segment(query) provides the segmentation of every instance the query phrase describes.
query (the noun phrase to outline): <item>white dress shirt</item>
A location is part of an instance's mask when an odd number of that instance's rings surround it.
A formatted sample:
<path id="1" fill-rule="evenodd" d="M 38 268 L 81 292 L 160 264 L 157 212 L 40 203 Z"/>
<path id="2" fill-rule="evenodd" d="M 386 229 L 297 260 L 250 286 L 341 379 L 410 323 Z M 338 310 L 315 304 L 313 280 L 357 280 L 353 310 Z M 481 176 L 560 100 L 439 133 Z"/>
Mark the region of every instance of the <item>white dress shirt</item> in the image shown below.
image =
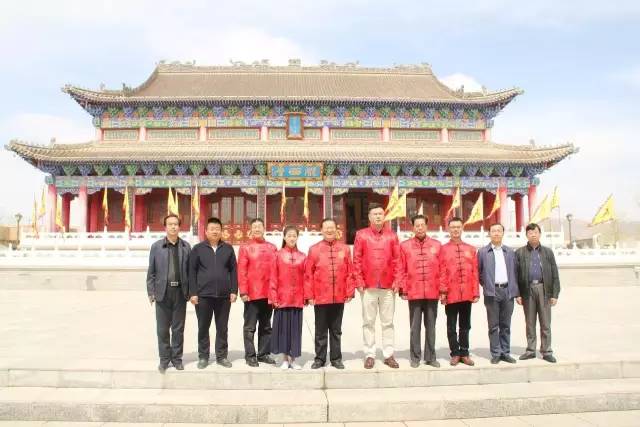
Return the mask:
<path id="1" fill-rule="evenodd" d="M 504 257 L 504 253 L 501 246 L 495 246 L 491 244 L 494 255 L 495 263 L 495 271 L 494 275 L 495 283 L 508 283 L 508 276 L 506 262 Z"/>

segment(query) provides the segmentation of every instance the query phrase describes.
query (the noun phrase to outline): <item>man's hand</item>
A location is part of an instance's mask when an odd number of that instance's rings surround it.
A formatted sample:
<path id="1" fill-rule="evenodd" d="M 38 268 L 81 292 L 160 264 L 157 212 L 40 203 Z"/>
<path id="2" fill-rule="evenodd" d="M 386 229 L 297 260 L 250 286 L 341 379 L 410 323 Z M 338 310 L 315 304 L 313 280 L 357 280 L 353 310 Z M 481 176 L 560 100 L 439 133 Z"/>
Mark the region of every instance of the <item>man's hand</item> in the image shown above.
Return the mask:
<path id="1" fill-rule="evenodd" d="M 315 303 L 314 299 L 308 299 L 307 302 L 308 305 L 313 306 Z"/>
<path id="2" fill-rule="evenodd" d="M 280 305 L 276 302 L 273 302 L 272 305 L 274 308 L 278 308 L 279 306 Z"/>
<path id="3" fill-rule="evenodd" d="M 361 295 L 364 291 L 364 287 L 362 286 L 358 287 L 357 288 L 357 289 Z"/>
<path id="4" fill-rule="evenodd" d="M 352 297 L 348 297 L 345 299 L 345 303 L 349 303 L 352 299 Z"/>
<path id="5" fill-rule="evenodd" d="M 447 298 L 446 294 L 441 294 L 440 297 L 440 301 L 442 305 L 446 305 L 446 302 Z"/>
<path id="6" fill-rule="evenodd" d="M 236 302 L 237 298 L 237 294 L 232 294 L 234 293 L 230 294 L 230 302 L 232 303 Z"/>
<path id="7" fill-rule="evenodd" d="M 198 296 L 192 296 L 190 299 L 190 301 L 194 306 L 198 304 Z"/>
<path id="8" fill-rule="evenodd" d="M 522 305 L 523 301 L 522 303 L 522 297 L 516 297 L 516 301 L 518 305 Z"/>
<path id="9" fill-rule="evenodd" d="M 241 300 L 244 302 L 248 302 L 249 300 L 249 296 L 245 294 L 246 295 L 241 295 Z"/>
<path id="10" fill-rule="evenodd" d="M 477 303 L 479 300 L 480 299 L 479 296 L 477 296 L 473 298 L 472 303 Z"/>
<path id="11" fill-rule="evenodd" d="M 405 294 L 400 294 L 400 298 L 403 300 L 407 300 L 407 295 Z"/>
<path id="12" fill-rule="evenodd" d="M 558 300 L 556 299 L 558 298 L 551 298 L 550 297 L 549 302 L 551 306 L 555 306 L 556 305 Z"/>
<path id="13" fill-rule="evenodd" d="M 151 307 L 155 301 L 155 297 L 153 295 L 151 295 L 149 296 L 148 297 L 149 300 Z"/>

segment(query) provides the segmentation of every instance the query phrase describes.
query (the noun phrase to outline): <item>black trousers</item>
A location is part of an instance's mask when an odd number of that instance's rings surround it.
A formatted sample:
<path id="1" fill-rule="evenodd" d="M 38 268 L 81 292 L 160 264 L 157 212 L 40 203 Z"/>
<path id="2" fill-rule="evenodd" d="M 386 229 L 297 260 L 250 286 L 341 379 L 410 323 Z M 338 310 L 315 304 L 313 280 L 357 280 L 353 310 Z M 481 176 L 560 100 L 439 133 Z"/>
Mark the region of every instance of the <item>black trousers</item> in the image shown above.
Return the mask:
<path id="1" fill-rule="evenodd" d="M 332 304 L 314 305 L 315 323 L 315 360 L 326 364 L 328 340 L 329 336 L 330 352 L 330 362 L 341 361 L 342 357 L 341 348 L 342 323 L 344 308 L 344 303 L 336 303 Z"/>
<path id="2" fill-rule="evenodd" d="M 487 313 L 488 332 L 490 345 L 490 350 L 492 357 L 497 357 L 510 354 L 510 331 L 511 319 L 514 308 L 514 302 L 513 298 L 508 298 L 508 288 L 495 288 L 495 296 L 484 296 L 484 302 Z"/>
<path id="3" fill-rule="evenodd" d="M 183 293 L 181 287 L 167 287 L 165 295 L 162 301 L 156 302 L 156 319 L 157 333 L 159 357 L 161 362 L 166 364 L 170 361 L 178 362 L 182 360 L 183 353 L 184 333 L 186 310 L 186 301 Z"/>
<path id="4" fill-rule="evenodd" d="M 254 338 L 256 330 L 256 326 L 258 326 L 258 347 L 257 358 L 270 354 L 270 342 L 272 330 L 271 319 L 273 310 L 267 299 L 260 299 L 258 300 L 245 302 L 243 315 L 244 319 L 243 333 L 245 353 L 245 359 L 251 359 L 256 358 L 256 350 L 254 344 Z"/>
<path id="5" fill-rule="evenodd" d="M 436 361 L 435 340 L 435 329 L 438 307 L 438 300 L 418 299 L 420 300 L 409 300 L 410 332 L 410 359 L 418 362 L 421 358 L 421 328 L 423 322 L 425 330 L 424 359 L 427 362 Z"/>
<path id="6" fill-rule="evenodd" d="M 447 334 L 450 350 L 450 356 L 469 356 L 469 331 L 471 328 L 471 311 L 472 303 L 469 301 L 454 303 L 445 305 L 445 311 L 447 318 Z M 458 320 L 459 318 L 459 332 L 456 331 Z"/>
<path id="7" fill-rule="evenodd" d="M 196 307 L 196 312 L 198 323 L 198 353 L 200 359 L 209 359 L 210 353 L 210 338 L 209 331 L 213 316 L 215 316 L 216 333 L 215 340 L 215 352 L 217 360 L 227 358 L 228 352 L 228 323 L 231 304 L 229 297 L 199 297 Z"/>

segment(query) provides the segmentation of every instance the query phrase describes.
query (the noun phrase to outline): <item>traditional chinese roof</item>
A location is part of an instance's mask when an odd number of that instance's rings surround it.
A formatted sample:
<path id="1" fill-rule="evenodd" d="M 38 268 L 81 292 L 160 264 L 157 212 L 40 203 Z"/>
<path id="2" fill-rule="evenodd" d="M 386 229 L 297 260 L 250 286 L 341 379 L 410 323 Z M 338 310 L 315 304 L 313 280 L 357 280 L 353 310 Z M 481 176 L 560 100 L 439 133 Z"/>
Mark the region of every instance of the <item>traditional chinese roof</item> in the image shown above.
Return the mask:
<path id="1" fill-rule="evenodd" d="M 378 141 L 351 141 L 329 142 L 314 141 L 226 142 L 198 142 L 194 141 L 150 142 L 126 141 L 113 142 L 99 141 L 77 144 L 53 144 L 46 147 L 13 140 L 5 147 L 34 165 L 40 164 L 119 163 L 178 162 L 201 163 L 236 162 L 318 161 L 336 163 L 393 163 L 432 164 L 476 164 L 535 165 L 548 168 L 578 150 L 571 144 L 549 147 L 542 147 L 471 142 L 463 143 L 420 142 L 416 141 L 386 142 L 382 144 Z"/>
<path id="2" fill-rule="evenodd" d="M 90 90 L 68 84 L 62 89 L 84 107 L 88 104 L 120 105 L 129 104 L 167 104 L 249 102 L 287 103 L 304 102 L 337 103 L 401 103 L 416 104 L 498 106 L 500 109 L 523 91 L 516 88 L 492 92 L 483 91 L 474 93 L 452 90 L 437 79 L 428 65 L 410 66 L 398 66 L 391 68 L 363 68 L 354 64 L 342 66 L 327 64 L 316 66 L 301 66 L 296 62 L 288 66 L 271 66 L 265 63 L 257 63 L 252 65 L 214 66 L 196 66 L 192 64 L 159 64 L 149 78 L 138 87 L 130 88 L 123 85 L 122 90 Z"/>

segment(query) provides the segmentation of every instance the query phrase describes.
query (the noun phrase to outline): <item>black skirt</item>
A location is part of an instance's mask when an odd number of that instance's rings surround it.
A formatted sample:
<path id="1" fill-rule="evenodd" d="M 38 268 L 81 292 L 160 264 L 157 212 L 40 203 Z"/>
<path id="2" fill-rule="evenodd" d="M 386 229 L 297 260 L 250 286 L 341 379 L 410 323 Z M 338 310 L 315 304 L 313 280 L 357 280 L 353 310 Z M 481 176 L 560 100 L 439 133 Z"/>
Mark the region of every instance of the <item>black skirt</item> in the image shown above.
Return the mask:
<path id="1" fill-rule="evenodd" d="M 303 313 L 303 309 L 294 307 L 283 308 L 275 309 L 274 313 L 271 340 L 271 352 L 274 354 L 286 354 L 295 358 L 301 356 L 301 342 Z"/>

